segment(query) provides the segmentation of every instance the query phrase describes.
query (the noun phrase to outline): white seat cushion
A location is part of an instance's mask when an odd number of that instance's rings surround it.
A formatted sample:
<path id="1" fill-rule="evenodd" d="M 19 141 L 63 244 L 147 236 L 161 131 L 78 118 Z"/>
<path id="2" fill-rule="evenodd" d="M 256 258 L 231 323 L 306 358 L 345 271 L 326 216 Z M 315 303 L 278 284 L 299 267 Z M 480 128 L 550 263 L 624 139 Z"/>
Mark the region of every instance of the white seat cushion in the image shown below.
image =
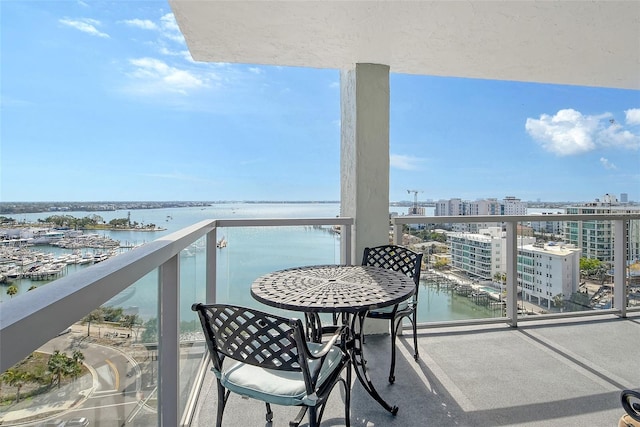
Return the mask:
<path id="1" fill-rule="evenodd" d="M 296 372 L 267 369 L 241 362 L 237 362 L 218 375 L 223 386 L 229 390 L 238 394 L 278 405 L 293 406 L 305 405 L 315 406 L 315 398 L 307 396 L 304 380 L 301 372 Z M 339 348 L 334 346 L 327 355 L 321 367 L 317 383 L 319 385 L 323 383 L 340 364 L 342 352 Z M 318 353 L 322 348 L 322 344 L 308 343 L 309 348 L 312 353 Z M 312 374 L 318 368 L 319 360 L 312 360 L 309 367 Z"/>

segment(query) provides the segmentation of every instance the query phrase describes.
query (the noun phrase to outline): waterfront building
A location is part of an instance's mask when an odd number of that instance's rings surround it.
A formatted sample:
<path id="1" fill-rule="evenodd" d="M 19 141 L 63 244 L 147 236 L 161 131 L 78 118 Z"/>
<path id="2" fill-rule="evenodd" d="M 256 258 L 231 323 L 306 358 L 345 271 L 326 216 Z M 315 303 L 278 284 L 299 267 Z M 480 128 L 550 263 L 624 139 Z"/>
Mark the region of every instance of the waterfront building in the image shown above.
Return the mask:
<path id="1" fill-rule="evenodd" d="M 572 294 L 578 291 L 580 273 L 579 269 L 581 250 L 572 245 L 551 242 L 547 244 L 543 243 L 526 244 L 518 248 L 517 274 L 518 278 L 518 286 L 522 293 L 522 299 L 550 309 L 553 305 L 554 297 L 561 295 L 562 300 L 568 300 Z"/>
<path id="2" fill-rule="evenodd" d="M 506 272 L 506 232 L 502 231 L 501 227 L 494 226 L 483 229 L 478 233 L 458 232 L 447 232 L 447 239 L 450 249 L 451 267 L 465 272 L 469 277 L 483 281 L 492 281 L 497 274 L 502 274 Z M 535 237 L 518 236 L 518 247 L 535 243 Z"/>
<path id="3" fill-rule="evenodd" d="M 527 215 L 527 203 L 522 201 L 518 198 L 511 196 L 507 196 L 500 205 L 501 209 L 500 214 L 505 215 Z"/>
<path id="4" fill-rule="evenodd" d="M 566 221 L 564 228 L 564 240 L 568 243 L 572 244 L 581 249 L 583 257 L 596 259 L 608 263 L 613 263 L 613 250 L 614 230 L 613 223 L 608 220 L 586 220 L 584 221 Z M 640 206 L 621 205 L 614 196 L 607 194 L 601 200 L 597 199 L 593 202 L 575 206 L 566 207 L 566 214 L 609 214 L 613 213 L 624 214 L 640 213 Z M 640 224 L 636 221 L 630 221 L 627 231 L 628 235 L 628 245 L 627 260 L 640 260 Z"/>
<path id="5" fill-rule="evenodd" d="M 435 203 L 435 216 L 456 216 L 501 215 L 527 215 L 527 204 L 519 199 L 512 196 L 507 196 L 501 201 L 495 198 L 481 199 L 473 201 L 464 201 L 458 198 L 446 200 L 440 200 Z M 495 226 L 500 223 L 484 223 L 458 223 L 449 225 L 453 231 L 473 233 L 479 233 L 480 230 Z"/>

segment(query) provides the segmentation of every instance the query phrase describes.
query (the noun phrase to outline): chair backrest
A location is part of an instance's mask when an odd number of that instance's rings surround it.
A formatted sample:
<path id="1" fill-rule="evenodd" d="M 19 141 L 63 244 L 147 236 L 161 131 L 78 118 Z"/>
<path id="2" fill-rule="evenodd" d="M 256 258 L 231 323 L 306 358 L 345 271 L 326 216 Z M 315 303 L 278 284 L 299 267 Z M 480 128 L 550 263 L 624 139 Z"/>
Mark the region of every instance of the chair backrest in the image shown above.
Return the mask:
<path id="1" fill-rule="evenodd" d="M 374 266 L 401 272 L 413 279 L 418 288 L 421 273 L 422 253 L 418 253 L 404 247 L 396 245 L 383 245 L 375 247 L 365 247 L 362 261 L 362 265 Z"/>
<path id="2" fill-rule="evenodd" d="M 304 341 L 302 333 L 303 329 L 301 321 L 297 319 L 291 319 L 274 315 L 257 310 L 244 307 L 222 304 L 193 304 L 192 310 L 197 311 L 199 315 L 209 350 L 216 370 L 221 371 L 224 358 L 228 357 L 245 363 L 271 369 L 291 371 L 303 371 L 298 358 L 299 349 L 296 340 L 300 343 Z"/>

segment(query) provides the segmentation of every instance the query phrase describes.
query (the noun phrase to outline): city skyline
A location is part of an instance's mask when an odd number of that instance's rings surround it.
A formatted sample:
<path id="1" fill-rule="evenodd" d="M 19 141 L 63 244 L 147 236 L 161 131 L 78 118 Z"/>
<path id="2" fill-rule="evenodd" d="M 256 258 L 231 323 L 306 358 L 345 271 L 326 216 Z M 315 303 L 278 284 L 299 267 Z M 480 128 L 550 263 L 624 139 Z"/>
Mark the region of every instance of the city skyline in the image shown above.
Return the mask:
<path id="1" fill-rule="evenodd" d="M 2 0 L 1 24 L 2 48 L 0 201 L 36 201 L 279 200 L 340 200 L 340 71 L 244 64 L 198 64 L 191 59 L 167 1 L 118 2 L 118 7 L 106 2 L 29 2 Z M 390 71 L 390 201 L 411 201 L 416 190 L 420 201 L 457 198 L 469 200 L 514 196 L 524 201 L 589 202 L 608 194 L 628 193 L 628 201 L 640 201 L 640 91 L 397 74 Z"/>

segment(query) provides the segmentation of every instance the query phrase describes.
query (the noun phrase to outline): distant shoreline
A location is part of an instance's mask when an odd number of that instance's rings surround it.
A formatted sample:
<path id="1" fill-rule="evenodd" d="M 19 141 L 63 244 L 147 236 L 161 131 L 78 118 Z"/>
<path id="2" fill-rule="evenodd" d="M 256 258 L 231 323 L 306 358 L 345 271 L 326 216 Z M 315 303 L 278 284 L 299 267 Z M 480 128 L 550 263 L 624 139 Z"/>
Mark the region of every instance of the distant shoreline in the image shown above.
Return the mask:
<path id="1" fill-rule="evenodd" d="M 48 202 L 0 202 L 0 215 L 4 216 L 31 213 L 45 213 L 58 214 L 66 212 L 104 212 L 122 210 L 159 209 L 173 208 L 206 207 L 219 204 L 310 204 L 339 203 L 339 201 L 157 201 L 153 202 L 145 201 L 126 201 L 122 202 L 106 201 L 84 202 Z"/>
<path id="2" fill-rule="evenodd" d="M 117 202 L 113 201 L 73 202 L 0 202 L 0 216 L 15 215 L 31 213 L 40 213 L 63 214 L 67 212 L 104 212 L 122 210 L 159 209 L 174 208 L 206 207 L 223 204 L 333 204 L 340 203 L 340 201 L 324 201 L 320 200 L 312 201 L 285 201 L 263 200 L 249 201 L 243 200 L 233 201 L 129 201 Z M 539 201 L 527 201 L 528 208 L 545 208 L 554 209 L 584 203 L 579 201 L 548 202 Z M 406 207 L 414 205 L 412 201 L 389 202 L 390 206 Z M 430 201 L 418 202 L 419 207 L 434 207 L 436 202 Z"/>

